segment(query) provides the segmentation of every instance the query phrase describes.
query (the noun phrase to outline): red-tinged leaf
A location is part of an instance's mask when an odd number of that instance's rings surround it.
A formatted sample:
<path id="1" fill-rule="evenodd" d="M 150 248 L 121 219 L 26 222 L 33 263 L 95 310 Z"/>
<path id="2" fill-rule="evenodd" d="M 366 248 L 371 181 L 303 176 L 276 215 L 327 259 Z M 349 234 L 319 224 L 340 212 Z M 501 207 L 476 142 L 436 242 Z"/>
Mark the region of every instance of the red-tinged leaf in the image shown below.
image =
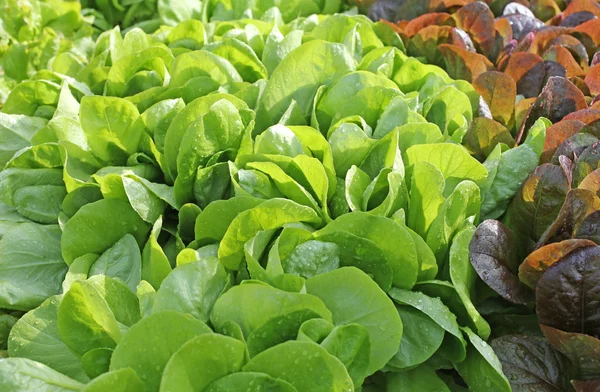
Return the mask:
<path id="1" fill-rule="evenodd" d="M 600 94 L 600 64 L 596 64 L 590 68 L 585 78 L 585 82 L 589 87 L 591 92 L 594 96 Z"/>
<path id="2" fill-rule="evenodd" d="M 551 26 L 539 31 L 535 33 L 535 36 L 529 48 L 529 52 L 535 54 L 542 55 L 551 45 L 554 40 L 559 37 L 563 35 L 568 35 L 572 30 L 568 28 L 558 27 Z"/>
<path id="3" fill-rule="evenodd" d="M 531 288 L 535 288 L 543 273 L 551 266 L 570 253 L 580 248 L 585 247 L 596 246 L 595 242 L 584 239 L 569 239 L 563 241 L 546 245 L 536 250 L 528 256 L 519 267 L 519 277 L 522 282 Z"/>
<path id="4" fill-rule="evenodd" d="M 450 17 L 451 15 L 447 13 L 443 13 L 429 13 L 418 17 L 408 22 L 404 28 L 404 32 L 407 36 L 411 38 L 420 31 L 425 28 L 432 25 L 440 25 Z"/>
<path id="5" fill-rule="evenodd" d="M 411 20 L 416 18 L 421 15 L 432 12 L 447 12 L 463 6 L 473 0 L 409 0 L 403 3 L 397 13 L 402 19 Z M 396 0 L 392 0 L 392 2 L 397 4 L 401 3 Z"/>
<path id="6" fill-rule="evenodd" d="M 581 224 L 576 233 L 576 237 L 588 239 L 595 242 L 595 243 L 600 244 L 600 210 L 594 212 L 587 216 Z"/>
<path id="7" fill-rule="evenodd" d="M 512 128 L 514 121 L 514 109 L 517 89 L 514 80 L 509 76 L 503 73 L 494 71 L 491 71 L 480 74 L 473 83 L 474 88 L 478 92 L 488 105 L 492 113 L 493 119 L 503 124 L 508 128 Z"/>
<path id="8" fill-rule="evenodd" d="M 455 26 L 460 28 L 469 34 L 479 51 L 487 56 L 492 55 L 496 48 L 495 39 L 496 31 L 490 27 L 494 25 L 494 15 L 485 3 L 478 1 L 466 5 L 451 16 Z"/>
<path id="9" fill-rule="evenodd" d="M 572 383 L 573 387 L 574 387 L 576 392 L 596 392 L 600 391 L 600 380 L 583 381 L 581 380 L 573 380 Z"/>
<path id="10" fill-rule="evenodd" d="M 570 77 L 569 80 L 580 90 L 581 90 L 584 95 L 584 96 L 589 97 L 591 96 L 591 92 L 589 87 L 586 83 L 582 77 Z"/>
<path id="11" fill-rule="evenodd" d="M 541 78 L 534 77 L 544 70 L 543 59 L 539 56 L 535 54 L 522 52 L 514 52 L 508 59 L 505 65 L 505 67 L 500 69 L 512 78 L 517 85 L 517 92 L 528 98 L 534 97 L 538 95 L 541 89 L 541 81 L 543 78 L 543 73 L 541 80 L 533 85 L 528 81 L 532 79 L 536 80 Z M 518 87 L 522 84 L 521 88 Z"/>
<path id="12" fill-rule="evenodd" d="M 522 125 L 526 118 L 530 108 L 533 104 L 537 98 L 527 98 L 529 99 L 524 99 L 518 102 L 515 107 L 515 129 L 521 129 Z"/>
<path id="13" fill-rule="evenodd" d="M 378 0 L 368 9 L 368 15 L 370 19 L 375 21 L 380 20 L 386 20 L 396 22 L 399 10 L 400 10 L 401 4 L 394 0 Z"/>
<path id="14" fill-rule="evenodd" d="M 537 283 L 536 290 L 536 311 L 540 324 L 568 332 L 586 334 L 594 336 L 600 336 L 600 318 L 598 313 L 600 309 L 600 246 L 587 246 L 573 250 L 558 260 L 545 271 Z"/>
<path id="15" fill-rule="evenodd" d="M 600 142 L 597 142 L 592 145 L 588 147 L 580 154 L 578 156 L 576 160 L 573 175 L 573 186 L 578 186 L 585 177 L 589 174 L 595 170 L 600 167 Z"/>
<path id="16" fill-rule="evenodd" d="M 439 64 L 443 63 L 442 55 L 438 49 L 438 45 L 443 44 L 452 43 L 452 33 L 453 27 L 449 26 L 437 26 L 433 25 L 424 28 L 412 37 L 407 47 L 408 54 L 412 56 L 424 56 L 429 63 Z"/>
<path id="17" fill-rule="evenodd" d="M 466 32 L 459 28 L 453 28 L 452 33 L 452 44 L 456 46 L 474 53 L 476 53 L 475 47 L 470 37 Z"/>
<path id="18" fill-rule="evenodd" d="M 590 107 L 591 109 L 600 110 L 600 95 L 597 95 L 591 103 L 590 102 Z"/>
<path id="19" fill-rule="evenodd" d="M 575 31 L 587 34 L 593 41 L 596 46 L 600 46 L 600 18 L 594 19 L 579 25 L 575 27 Z"/>
<path id="20" fill-rule="evenodd" d="M 513 33 L 511 25 L 509 21 L 502 18 L 500 18 L 495 20 L 494 26 L 498 35 L 502 38 L 504 46 L 506 46 L 513 38 Z"/>
<path id="21" fill-rule="evenodd" d="M 563 121 L 568 120 L 579 120 L 587 124 L 600 119 L 600 110 L 590 108 L 571 113 L 564 117 Z"/>
<path id="22" fill-rule="evenodd" d="M 561 157 L 567 158 L 571 161 L 575 160 L 584 150 L 598 141 L 598 138 L 591 133 L 588 125 L 579 132 L 567 138 L 557 149 L 552 159 L 552 163 L 557 164 L 559 163 Z"/>
<path id="23" fill-rule="evenodd" d="M 538 243 L 538 247 L 551 243 L 574 238 L 583 238 L 576 235 L 588 216 L 596 211 L 600 210 L 600 199 L 594 192 L 584 189 L 570 189 L 564 202 L 556 219 L 548 229 L 541 237 Z"/>
<path id="24" fill-rule="evenodd" d="M 499 69 L 505 69 L 508 62 L 509 57 L 515 52 L 518 42 L 517 41 L 513 39 L 513 40 L 509 41 L 505 47 L 503 48 L 498 57 L 496 61 L 497 67 Z"/>
<path id="25" fill-rule="evenodd" d="M 548 341 L 542 337 L 521 335 L 508 335 L 492 340 L 491 345 L 502 364 L 503 372 L 507 377 L 514 391 L 522 392 L 526 391 L 545 392 L 561 392 L 569 390 L 569 363 L 567 358 L 552 347 Z"/>
<path id="26" fill-rule="evenodd" d="M 523 127 L 521 129 L 520 135 L 524 136 L 524 131 L 528 130 L 539 117 L 543 117 L 547 118 L 554 123 L 559 121 L 569 113 L 587 108 L 587 103 L 583 94 L 576 86 L 567 79 L 560 77 L 550 77 L 542 91 L 531 108 Z M 518 144 L 522 137 L 517 137 Z"/>
<path id="27" fill-rule="evenodd" d="M 596 195 L 600 197 L 600 169 L 596 169 L 587 175 L 579 185 L 579 189 L 584 189 L 595 193 Z"/>
<path id="28" fill-rule="evenodd" d="M 596 0 L 572 0 L 563 12 L 563 16 L 568 16 L 577 12 L 587 11 L 592 13 L 598 17 L 600 17 L 600 4 L 598 4 Z"/>
<path id="29" fill-rule="evenodd" d="M 506 143 L 510 148 L 514 147 L 514 140 L 508 129 L 500 123 L 491 119 L 483 117 L 477 117 L 470 123 L 466 134 L 463 140 L 463 144 L 471 151 L 476 158 L 482 161 L 490 154 L 498 143 Z"/>
<path id="30" fill-rule="evenodd" d="M 568 35 L 561 35 L 553 40 L 550 44 L 550 46 L 561 46 L 570 51 L 574 59 L 579 63 L 581 67 L 586 67 L 589 63 L 589 57 L 586 49 L 582 42 L 576 38 L 572 36 Z"/>
<path id="31" fill-rule="evenodd" d="M 571 333 L 562 331 L 545 325 L 540 325 L 541 329 L 548 340 L 555 348 L 570 359 L 575 369 L 579 371 L 579 377 L 584 378 L 595 379 L 600 377 L 600 340 L 595 337 L 579 333 Z M 584 392 L 596 392 L 593 390 L 587 390 Z"/>
<path id="32" fill-rule="evenodd" d="M 395 26 L 394 30 L 399 33 L 403 32 L 404 30 L 407 26 L 409 22 L 410 21 L 402 20 L 403 21 L 399 21 L 394 25 L 391 26 Z M 386 20 L 381 20 L 388 24 L 392 24 L 391 23 Z"/>
<path id="33" fill-rule="evenodd" d="M 486 220 L 478 226 L 474 234 L 469 247 L 471 263 L 479 276 L 487 285 L 508 301 L 518 304 L 525 304 L 532 303 L 535 298 L 533 291 L 528 287 L 521 283 L 517 275 L 519 263 L 517 257 L 514 237 L 512 232 L 501 223 L 495 220 Z"/>
<path id="34" fill-rule="evenodd" d="M 560 166 L 549 164 L 542 164 L 527 178 L 522 187 L 510 204 L 504 219 L 505 224 L 514 232 L 519 244 L 517 251 L 521 253 L 521 261 L 534 249 L 539 239 L 555 221 L 564 202 L 570 186 L 569 180 L 564 170 Z"/>
<path id="35" fill-rule="evenodd" d="M 588 34 L 580 32 L 574 30 L 571 32 L 571 36 L 579 41 L 585 49 L 588 60 L 592 55 L 593 56 L 596 50 L 597 46 L 592 38 Z M 589 59 L 588 62 L 584 64 L 580 64 L 584 67 L 589 65 Z M 577 54 L 574 54 L 574 57 L 577 58 Z"/>
<path id="36" fill-rule="evenodd" d="M 554 61 L 560 63 L 564 67 L 566 71 L 566 75 L 568 78 L 585 75 L 585 72 L 579 64 L 575 59 L 569 50 L 564 47 L 556 45 L 552 45 L 542 56 L 544 60 Z"/>
<path id="37" fill-rule="evenodd" d="M 520 1 L 502 0 L 500 1 L 494 1 L 494 5 L 490 7 L 495 14 L 509 15 L 518 14 L 531 16 L 533 17 L 534 15 L 529 8 L 529 1 Z M 496 3 L 500 5 L 503 8 L 498 10 L 498 13 L 494 8 Z"/>
<path id="38" fill-rule="evenodd" d="M 581 12 L 576 12 L 566 17 L 560 22 L 559 26 L 564 27 L 575 27 L 588 21 L 595 19 L 596 15 L 588 11 L 579 11 Z"/>
<path id="39" fill-rule="evenodd" d="M 563 120 L 547 128 L 543 152 L 540 159 L 540 163 L 545 163 L 550 162 L 557 149 L 566 139 L 580 131 L 585 125 L 585 123 L 579 120 L 569 120 L 563 119 Z"/>
<path id="40" fill-rule="evenodd" d="M 522 39 L 532 32 L 539 30 L 545 27 L 544 23 L 538 19 L 532 16 L 521 14 L 514 14 L 510 15 L 505 15 L 497 20 L 505 20 L 510 23 L 513 37 L 518 40 Z"/>
<path id="41" fill-rule="evenodd" d="M 439 49 L 444 59 L 446 66 L 446 70 L 451 77 L 455 79 L 462 79 L 471 82 L 481 74 L 488 71 L 494 70 L 494 66 L 485 56 L 465 50 L 449 44 L 439 45 Z"/>
<path id="42" fill-rule="evenodd" d="M 550 19 L 559 14 L 561 11 L 557 4 L 554 0 L 530 0 L 530 8 L 537 18 L 545 21 Z"/>
<path id="43" fill-rule="evenodd" d="M 517 52 L 529 52 L 532 43 L 535 38 L 535 32 L 531 32 L 527 34 L 526 33 L 525 37 L 521 38 L 518 43 L 517 48 L 514 50 Z M 514 31 L 513 34 L 514 36 Z"/>

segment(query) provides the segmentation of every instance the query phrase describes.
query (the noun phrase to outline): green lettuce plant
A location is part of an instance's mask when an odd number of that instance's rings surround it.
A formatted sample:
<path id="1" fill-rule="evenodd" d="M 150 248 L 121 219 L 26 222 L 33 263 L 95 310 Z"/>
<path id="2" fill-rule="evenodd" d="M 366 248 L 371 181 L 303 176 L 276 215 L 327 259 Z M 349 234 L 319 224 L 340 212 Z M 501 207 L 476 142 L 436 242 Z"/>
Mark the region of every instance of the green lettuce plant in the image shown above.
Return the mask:
<path id="1" fill-rule="evenodd" d="M 15 391 L 39 388 L 49 391 L 230 391 L 234 390 L 321 391 L 395 391 L 433 388 L 448 391 L 467 385 L 473 390 L 510 391 L 499 360 L 487 342 L 491 328 L 476 306 L 477 275 L 469 260 L 469 244 L 481 217 L 502 215 L 541 155 L 547 122 L 541 119 L 531 125 L 525 143 L 513 149 L 497 141 L 483 157 L 475 154 L 466 138 L 474 118 L 478 118 L 479 93 L 468 83 L 453 80 L 441 69 L 406 56 L 400 39 L 389 26 L 350 14 L 289 16 L 280 19 L 215 21 L 188 20 L 147 33 L 136 27 L 124 33 L 118 27 L 100 34 L 82 68 L 59 72 L 44 69 L 11 89 L 0 114 L 0 286 L 0 343 L 7 359 L 0 360 L 0 390 Z M 330 2 L 315 10 L 297 1 L 307 13 L 328 11 Z M 228 11 L 228 2 L 214 2 L 214 10 Z M 519 156 L 527 156 L 528 164 L 516 165 Z M 239 17 L 255 15 L 250 8 Z"/>

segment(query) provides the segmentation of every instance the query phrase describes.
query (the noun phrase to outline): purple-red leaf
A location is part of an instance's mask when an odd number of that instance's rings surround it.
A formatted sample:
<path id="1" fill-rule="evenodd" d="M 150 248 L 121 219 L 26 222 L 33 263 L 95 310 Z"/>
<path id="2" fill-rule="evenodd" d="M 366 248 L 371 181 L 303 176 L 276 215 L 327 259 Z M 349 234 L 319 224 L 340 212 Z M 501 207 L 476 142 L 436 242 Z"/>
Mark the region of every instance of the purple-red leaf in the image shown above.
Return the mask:
<path id="1" fill-rule="evenodd" d="M 477 227 L 469 247 L 471 263 L 479 276 L 487 285 L 508 301 L 518 304 L 527 304 L 534 302 L 534 292 L 520 281 L 517 275 L 519 263 L 516 252 L 513 233 L 501 223 L 495 220 L 486 220 Z"/>
<path id="2" fill-rule="evenodd" d="M 506 143 L 510 148 L 514 147 L 514 140 L 507 128 L 498 122 L 488 118 L 482 117 L 476 117 L 470 124 L 463 141 L 464 146 L 468 147 L 477 159 L 483 160 L 491 153 L 498 143 Z"/>
<path id="3" fill-rule="evenodd" d="M 544 234 L 539 239 L 538 247 L 550 243 L 572 238 L 584 238 L 578 235 L 580 228 L 588 216 L 596 211 L 600 210 L 600 199 L 594 192 L 584 189 L 571 189 L 568 193 L 556 219 Z"/>
<path id="4" fill-rule="evenodd" d="M 543 152 L 540 161 L 543 163 L 550 162 L 557 149 L 566 139 L 575 134 L 585 127 L 585 122 L 578 120 L 563 120 L 547 128 Z"/>
<path id="5" fill-rule="evenodd" d="M 540 324 L 567 332 L 586 334 L 596 337 L 600 336 L 600 246 L 579 248 L 569 253 L 553 264 L 543 273 L 536 286 L 536 310 Z"/>
<path id="6" fill-rule="evenodd" d="M 555 348 L 570 359 L 574 366 L 580 372 L 579 377 L 593 379 L 600 378 L 600 340 L 591 336 L 579 333 L 573 333 L 565 332 L 549 326 L 541 325 L 541 329 L 548 340 Z M 596 392 L 594 390 L 585 392 Z"/>
<path id="7" fill-rule="evenodd" d="M 568 368 L 568 359 L 554 348 L 542 337 L 519 335 L 507 335 L 492 341 L 491 345 L 502 364 L 504 374 L 506 375 L 514 391 L 561 392 L 569 389 L 570 378 Z"/>
<path id="8" fill-rule="evenodd" d="M 549 244 L 537 249 L 528 256 L 519 267 L 519 277 L 521 281 L 533 289 L 545 271 L 552 265 L 570 253 L 582 247 L 597 246 L 593 241 L 582 239 L 569 239 L 563 241 Z"/>
<path id="9" fill-rule="evenodd" d="M 516 95 L 516 84 L 512 78 L 504 73 L 494 71 L 491 71 L 480 74 L 473 83 L 473 87 L 482 97 L 488 105 L 492 113 L 493 119 L 501 123 L 511 129 L 514 122 L 514 111 Z"/>
<path id="10" fill-rule="evenodd" d="M 456 46 L 448 44 L 441 44 L 438 48 L 442 55 L 446 65 L 446 70 L 451 77 L 455 79 L 462 79 L 471 82 L 483 73 L 494 69 L 494 65 L 484 56 L 480 54 L 474 53 Z"/>
<path id="11" fill-rule="evenodd" d="M 551 77 L 531 108 L 527 119 L 521 129 L 521 134 L 526 130 L 528 130 L 539 117 L 543 117 L 547 118 L 554 123 L 559 121 L 569 113 L 587 108 L 587 103 L 581 91 L 572 83 L 567 79 L 560 77 Z M 516 138 L 518 143 L 520 138 Z"/>

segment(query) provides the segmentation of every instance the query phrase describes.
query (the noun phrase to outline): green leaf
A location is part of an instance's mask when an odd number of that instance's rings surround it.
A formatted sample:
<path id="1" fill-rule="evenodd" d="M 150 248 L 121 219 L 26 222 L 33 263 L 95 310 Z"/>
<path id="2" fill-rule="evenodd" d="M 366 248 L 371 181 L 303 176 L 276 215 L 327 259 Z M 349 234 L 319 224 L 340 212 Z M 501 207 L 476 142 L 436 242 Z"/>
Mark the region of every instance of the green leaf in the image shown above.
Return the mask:
<path id="1" fill-rule="evenodd" d="M 529 131 L 527 139 L 524 143 L 501 154 L 497 163 L 497 169 L 493 178 L 488 179 L 489 185 L 483 198 L 483 202 L 481 210 L 482 219 L 497 219 L 505 212 L 511 199 L 515 196 L 531 172 L 535 169 L 538 164 L 541 153 L 543 149 L 543 142 L 546 136 L 546 128 L 551 125 L 548 120 L 540 118 Z"/>
<path id="2" fill-rule="evenodd" d="M 11 115 L 0 112 L 0 167 L 4 167 L 6 163 L 10 160 L 17 151 L 30 145 L 31 140 L 36 133 L 46 125 L 47 121 L 42 118 L 32 117 L 20 115 Z"/>
<path id="3" fill-rule="evenodd" d="M 223 58 L 207 51 L 203 50 L 198 50 L 182 54 L 175 59 L 172 64 L 170 70 L 171 78 L 169 88 L 175 88 L 182 87 L 195 79 L 205 78 L 212 79 L 220 85 L 224 85 L 235 82 L 241 82 L 242 78 L 230 62 Z"/>
<path id="4" fill-rule="evenodd" d="M 182 142 L 190 125 L 208 112 L 213 104 L 221 100 L 225 99 L 232 103 L 238 110 L 247 109 L 248 107 L 246 103 L 230 94 L 213 94 L 199 98 L 191 102 L 173 119 L 168 128 L 164 137 L 164 151 L 167 173 L 170 177 L 172 181 L 177 177 L 178 163 L 178 157 Z"/>
<path id="5" fill-rule="evenodd" d="M 456 320 L 456 316 L 437 298 L 432 298 L 419 292 L 412 292 L 396 288 L 392 288 L 388 294 L 399 304 L 404 305 L 409 305 L 422 312 L 434 321 L 447 332 L 439 352 L 445 357 L 455 363 L 461 362 L 465 358 L 466 352 L 466 344 L 459 326 Z"/>
<path id="6" fill-rule="evenodd" d="M 2 111 L 7 114 L 20 114 L 30 116 L 42 117 L 48 119 L 52 117 L 60 95 L 60 85 L 53 82 L 41 80 L 28 80 L 19 84 L 11 91 L 4 104 Z"/>
<path id="7" fill-rule="evenodd" d="M 272 318 L 256 329 L 248 336 L 247 343 L 249 356 L 253 357 L 262 352 L 270 348 L 289 340 L 295 340 L 300 328 L 306 321 L 314 319 L 327 320 L 321 319 L 319 314 L 309 309 L 301 309 L 278 316 Z"/>
<path id="8" fill-rule="evenodd" d="M 208 322 L 214 304 L 229 284 L 229 278 L 223 267 L 216 258 L 208 257 L 199 261 L 179 266 L 172 271 L 162 282 L 154 298 L 153 312 L 159 312 L 165 310 L 174 310 L 184 313 L 190 314 L 204 322 Z"/>
<path id="9" fill-rule="evenodd" d="M 205 334 L 196 337 L 185 343 L 169 360 L 164 370 L 160 386 L 162 390 L 193 391 L 202 391 L 214 381 L 229 374 L 240 371 L 246 360 L 246 349 L 244 343 L 236 339 L 216 334 Z"/>
<path id="10" fill-rule="evenodd" d="M 219 297 L 214 306 L 211 316 L 211 321 L 217 331 L 222 329 L 227 322 L 233 322 L 239 325 L 245 337 L 271 319 L 294 311 L 306 309 L 311 310 L 327 320 L 331 320 L 331 313 L 322 301 L 313 295 L 286 292 L 258 282 L 249 282 L 232 288 Z"/>
<path id="11" fill-rule="evenodd" d="M 251 372 L 263 372 L 275 378 L 287 381 L 299 391 L 312 391 L 316 392 L 337 390 L 349 391 L 353 390 L 352 380 L 343 364 L 335 357 L 329 354 L 325 349 L 314 343 L 297 341 L 289 341 L 271 348 L 259 354 L 244 366 L 243 370 Z"/>
<path id="12" fill-rule="evenodd" d="M 417 390 L 424 392 L 450 392 L 451 390 L 441 378 L 437 375 L 435 371 L 425 365 L 400 373 L 387 373 L 386 382 L 387 390 L 401 392 L 408 392 Z"/>
<path id="13" fill-rule="evenodd" d="M 139 320 L 139 305 L 136 297 L 124 284 L 103 275 L 97 275 L 85 281 L 77 281 L 72 284 L 70 289 L 63 297 L 58 308 L 58 326 L 61 338 L 73 352 L 82 355 L 95 348 L 113 348 L 120 340 L 124 331 Z"/>
<path id="14" fill-rule="evenodd" d="M 158 242 L 159 235 L 161 235 L 162 219 L 158 219 L 154 225 L 152 230 L 142 252 L 141 278 L 151 284 L 155 289 L 159 288 L 163 280 L 168 276 L 172 269 L 168 259 L 163 249 Z"/>
<path id="15" fill-rule="evenodd" d="M 453 192 L 448 197 L 444 202 L 440 209 L 427 234 L 426 241 L 434 253 L 439 265 L 445 262 L 452 239 L 456 232 L 470 219 L 477 223 L 480 209 L 480 190 L 476 184 L 470 181 L 463 181 L 457 185 Z"/>
<path id="16" fill-rule="evenodd" d="M 410 187 L 410 198 L 407 221 L 408 226 L 423 238 L 427 238 L 427 233 L 431 225 L 437 217 L 440 210 L 445 201 L 443 194 L 445 186 L 445 181 L 442 173 L 433 165 L 424 161 L 416 162 L 412 170 L 412 179 Z"/>
<path id="17" fill-rule="evenodd" d="M 139 247 L 134 237 L 130 234 L 126 234 L 111 247 L 104 252 L 90 267 L 88 276 L 99 275 L 104 275 L 118 279 L 124 283 L 134 292 L 141 279 L 141 256 Z"/>
<path id="18" fill-rule="evenodd" d="M 84 385 L 40 363 L 24 358 L 10 358 L 0 360 L 0 387 L 3 391 L 10 392 L 19 392 L 29 390 L 37 390 L 47 392 L 57 392 L 80 391 Z"/>
<path id="19" fill-rule="evenodd" d="M 266 68 L 270 76 L 281 61 L 291 52 L 302 44 L 303 31 L 299 30 L 293 30 L 283 36 L 277 26 L 276 24 L 267 37 L 262 56 L 262 62 Z"/>
<path id="20" fill-rule="evenodd" d="M 390 219 L 361 212 L 354 212 L 352 213 L 343 215 L 327 225 L 327 226 L 318 232 L 321 234 L 327 234 L 336 231 L 346 231 L 359 237 L 370 240 L 376 244 L 384 253 L 393 270 L 393 286 L 410 289 L 416 281 L 418 272 L 418 261 L 414 242 L 408 231 Z M 393 238 L 393 241 L 389 241 L 388 238 Z"/>
<path id="21" fill-rule="evenodd" d="M 353 381 L 355 388 L 362 384 L 364 379 L 367 375 L 367 370 L 369 365 L 370 349 L 369 331 L 363 326 L 358 324 L 347 324 L 349 325 L 337 326 L 331 332 L 320 344 L 331 354 L 337 357 L 344 365 Z"/>
<path id="22" fill-rule="evenodd" d="M 220 152 L 231 151 L 233 156 L 240 147 L 246 126 L 242 113 L 228 100 L 223 99 L 214 103 L 202 117 L 190 125 L 183 137 L 182 144 L 177 157 L 177 177 L 175 181 L 175 193 L 177 201 L 181 204 L 192 201 L 192 187 L 198 168 L 208 166 L 211 158 Z"/>
<path id="23" fill-rule="evenodd" d="M 282 266 L 285 272 L 301 276 L 307 278 L 339 268 L 340 262 L 339 257 L 340 249 L 335 243 L 310 240 L 299 245 L 290 253 L 286 259 L 282 261 Z"/>
<path id="24" fill-rule="evenodd" d="M 80 360 L 61 339 L 58 326 L 58 307 L 61 300 L 60 296 L 53 296 L 46 300 L 37 308 L 29 312 L 17 321 L 11 331 L 8 342 L 8 351 L 10 356 L 30 359 L 42 363 L 63 374 L 81 382 L 87 382 L 90 378 L 84 373 Z"/>
<path id="25" fill-rule="evenodd" d="M 451 281 L 463 304 L 478 335 L 485 339 L 489 337 L 491 331 L 488 323 L 479 313 L 475 307 L 471 299 L 475 289 L 475 285 L 477 281 L 477 274 L 470 262 L 469 255 L 469 245 L 475 231 L 475 227 L 471 225 L 466 227 L 460 231 L 454 236 L 450 250 L 449 257 L 449 266 Z"/>
<path id="26" fill-rule="evenodd" d="M 441 89 L 434 95 L 429 97 L 423 104 L 423 113 L 427 120 L 439 126 L 442 131 L 451 135 L 461 124 L 463 117 L 469 123 L 473 117 L 471 103 L 467 95 L 453 86 L 446 86 Z"/>
<path id="27" fill-rule="evenodd" d="M 0 274 L 3 288 L 0 294 L 0 307 L 27 311 L 34 308 L 50 297 L 60 292 L 61 283 L 67 271 L 67 267 L 60 254 L 59 245 L 61 234 L 60 228 L 56 225 L 50 225 L 46 226 L 33 223 L 21 223 L 8 230 L 0 239 Z"/>
<path id="28" fill-rule="evenodd" d="M 201 334 L 207 334 L 212 332 L 206 324 L 190 316 L 172 311 L 163 311 L 146 317 L 131 327 L 121 340 L 113 354 L 110 366 L 111 371 L 129 367 L 135 371 L 145 385 L 145 391 L 159 391 L 162 373 L 172 355 L 188 341 Z"/>
<path id="29" fill-rule="evenodd" d="M 126 368 L 102 374 L 93 380 L 82 389 L 82 392 L 97 392 L 108 391 L 108 390 L 116 392 L 144 392 L 145 388 L 144 385 L 135 372 L 135 371 L 129 368 Z"/>
<path id="30" fill-rule="evenodd" d="M 219 242 L 225 235 L 232 222 L 238 215 L 244 211 L 249 210 L 261 204 L 264 200 L 259 199 L 252 197 L 236 197 L 226 200 L 218 200 L 208 205 L 200 214 L 196 219 L 195 228 L 195 239 L 199 241 L 208 243 Z"/>
<path id="31" fill-rule="evenodd" d="M 343 45 L 317 40 L 313 40 L 302 45 L 293 51 L 282 60 L 272 74 L 266 86 L 257 111 L 256 129 L 258 133 L 279 121 L 292 102 L 296 102 L 302 115 L 308 120 L 315 93 L 320 86 L 329 84 L 338 76 L 353 70 L 355 66 L 351 55 Z M 290 69 L 298 69 L 300 72 L 290 72 Z"/>
<path id="32" fill-rule="evenodd" d="M 462 329 L 467 335 L 471 343 L 468 350 L 466 358 L 464 361 L 455 365 L 456 368 L 471 389 L 484 389 L 488 391 L 512 391 L 508 380 L 502 371 L 502 366 L 500 361 L 491 347 L 483 340 L 468 328 Z"/>
<path id="33" fill-rule="evenodd" d="M 107 163 L 118 165 L 122 164 L 126 161 L 127 157 L 137 151 L 138 146 L 143 130 L 142 122 L 138 122 L 139 112 L 133 104 L 120 98 L 95 96 L 93 97 L 84 97 L 81 102 L 80 115 L 81 126 L 87 138 L 91 150 L 97 158 Z"/>
<path id="34" fill-rule="evenodd" d="M 169 0 L 158 0 L 157 4 L 158 12 L 161 22 L 170 26 L 174 26 L 181 22 L 192 19 L 198 19 L 200 16 L 200 12 L 202 9 L 202 4 L 200 0 L 195 0 L 183 2 L 173 2 Z"/>
<path id="35" fill-rule="evenodd" d="M 84 206 L 66 223 L 61 242 L 62 255 L 67 264 L 71 264 L 75 258 L 90 253 L 101 254 L 126 234 L 132 234 L 136 240 L 138 244 L 143 244 L 149 231 L 149 227 L 130 206 L 127 202 L 115 199 L 104 199 Z M 99 231 L 104 235 L 98 236 Z"/>
<path id="36" fill-rule="evenodd" d="M 113 350 L 109 348 L 96 348 L 87 352 L 81 356 L 81 363 L 85 372 L 90 378 L 94 379 L 103 374 L 108 372 L 111 358 Z"/>
<path id="37" fill-rule="evenodd" d="M 246 391 L 251 392 L 297 392 L 297 389 L 287 382 L 281 379 L 271 377 L 265 373 L 249 372 L 240 372 L 238 373 L 234 373 L 219 379 L 210 384 L 205 390 L 207 392 L 227 392 L 245 388 Z"/>
<path id="38" fill-rule="evenodd" d="M 316 276 L 306 281 L 306 292 L 321 298 L 333 315 L 333 321 L 335 325 L 357 324 L 364 326 L 368 331 L 371 345 L 369 366 L 366 374 L 372 374 L 383 367 L 396 353 L 400 344 L 403 329 L 401 320 L 392 302 L 378 286 L 364 272 L 352 267 L 345 267 L 338 270 Z"/>
<path id="39" fill-rule="evenodd" d="M 219 42 L 207 45 L 203 48 L 224 58 L 230 62 L 236 69 L 244 81 L 252 83 L 262 79 L 267 79 L 267 70 L 250 46 L 239 40 L 230 38 L 227 38 Z"/>
<path id="40" fill-rule="evenodd" d="M 332 121 L 346 116 L 338 114 L 342 112 L 346 114 L 351 113 L 339 105 L 339 102 L 343 100 L 347 103 L 356 96 L 363 90 L 370 87 L 377 87 L 380 89 L 371 89 L 372 92 L 382 91 L 385 89 L 397 89 L 396 85 L 386 77 L 365 71 L 355 71 L 344 76 L 332 86 L 326 90 L 316 105 L 315 115 L 319 129 L 326 131 L 333 125 Z M 351 111 L 352 114 L 359 114 L 363 113 L 363 118 L 367 118 L 378 119 L 381 113 L 379 105 L 376 103 L 375 94 L 370 95 L 375 102 L 371 102 L 369 106 L 359 113 Z M 378 138 L 383 137 L 382 133 Z"/>
<path id="41" fill-rule="evenodd" d="M 284 199 L 272 199 L 266 201 L 255 207 L 241 213 L 234 218 L 226 232 L 221 242 L 219 249 L 219 260 L 229 269 L 237 270 L 244 256 L 243 249 L 244 243 L 249 240 L 261 230 L 271 230 L 282 226 L 287 223 L 302 222 L 317 224 L 321 223 L 321 218 L 310 208 L 298 204 L 292 201 Z"/>
<path id="42" fill-rule="evenodd" d="M 461 146 L 448 143 L 442 143 L 440 144 L 430 144 L 416 145 L 409 148 L 406 152 L 406 163 L 407 167 L 413 166 L 418 162 L 424 161 L 433 165 L 441 172 L 446 182 L 443 194 L 445 197 L 449 196 L 457 185 L 464 180 L 470 180 L 476 183 L 480 188 L 484 186 L 488 177 L 487 169 L 475 159 L 469 155 L 467 151 Z M 410 167 L 407 171 L 408 177 L 413 173 Z"/>
<path id="43" fill-rule="evenodd" d="M 402 320 L 403 328 L 403 334 L 399 349 L 395 356 L 389 361 L 388 366 L 400 369 L 405 369 L 413 367 L 422 363 L 428 359 L 438 350 L 442 343 L 444 338 L 445 330 L 433 320 L 425 314 L 419 310 L 408 306 L 398 306 L 397 308 Z"/>

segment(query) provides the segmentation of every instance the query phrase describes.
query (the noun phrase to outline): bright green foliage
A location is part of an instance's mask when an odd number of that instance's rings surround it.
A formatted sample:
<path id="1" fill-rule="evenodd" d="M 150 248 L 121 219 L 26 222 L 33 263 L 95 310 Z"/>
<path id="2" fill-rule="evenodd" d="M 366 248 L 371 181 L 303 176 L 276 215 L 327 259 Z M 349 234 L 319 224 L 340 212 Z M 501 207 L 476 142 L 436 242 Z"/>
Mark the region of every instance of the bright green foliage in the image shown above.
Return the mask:
<path id="1" fill-rule="evenodd" d="M 490 383 L 498 392 L 510 390 L 498 361 L 485 342 L 492 332 L 477 298 L 478 280 L 469 260 L 469 244 L 481 217 L 500 217 L 540 158 L 548 122 L 536 121 L 523 144 L 509 151 L 501 143 L 475 155 L 462 140 L 477 112 L 478 96 L 467 83 L 453 81 L 441 68 L 407 57 L 400 36 L 385 23 L 374 23 L 338 0 L 31 1 L 0 0 L 0 358 L 0 391 L 229 392 L 448 391 L 455 387 L 447 373 L 463 378 L 474 392 Z"/>

